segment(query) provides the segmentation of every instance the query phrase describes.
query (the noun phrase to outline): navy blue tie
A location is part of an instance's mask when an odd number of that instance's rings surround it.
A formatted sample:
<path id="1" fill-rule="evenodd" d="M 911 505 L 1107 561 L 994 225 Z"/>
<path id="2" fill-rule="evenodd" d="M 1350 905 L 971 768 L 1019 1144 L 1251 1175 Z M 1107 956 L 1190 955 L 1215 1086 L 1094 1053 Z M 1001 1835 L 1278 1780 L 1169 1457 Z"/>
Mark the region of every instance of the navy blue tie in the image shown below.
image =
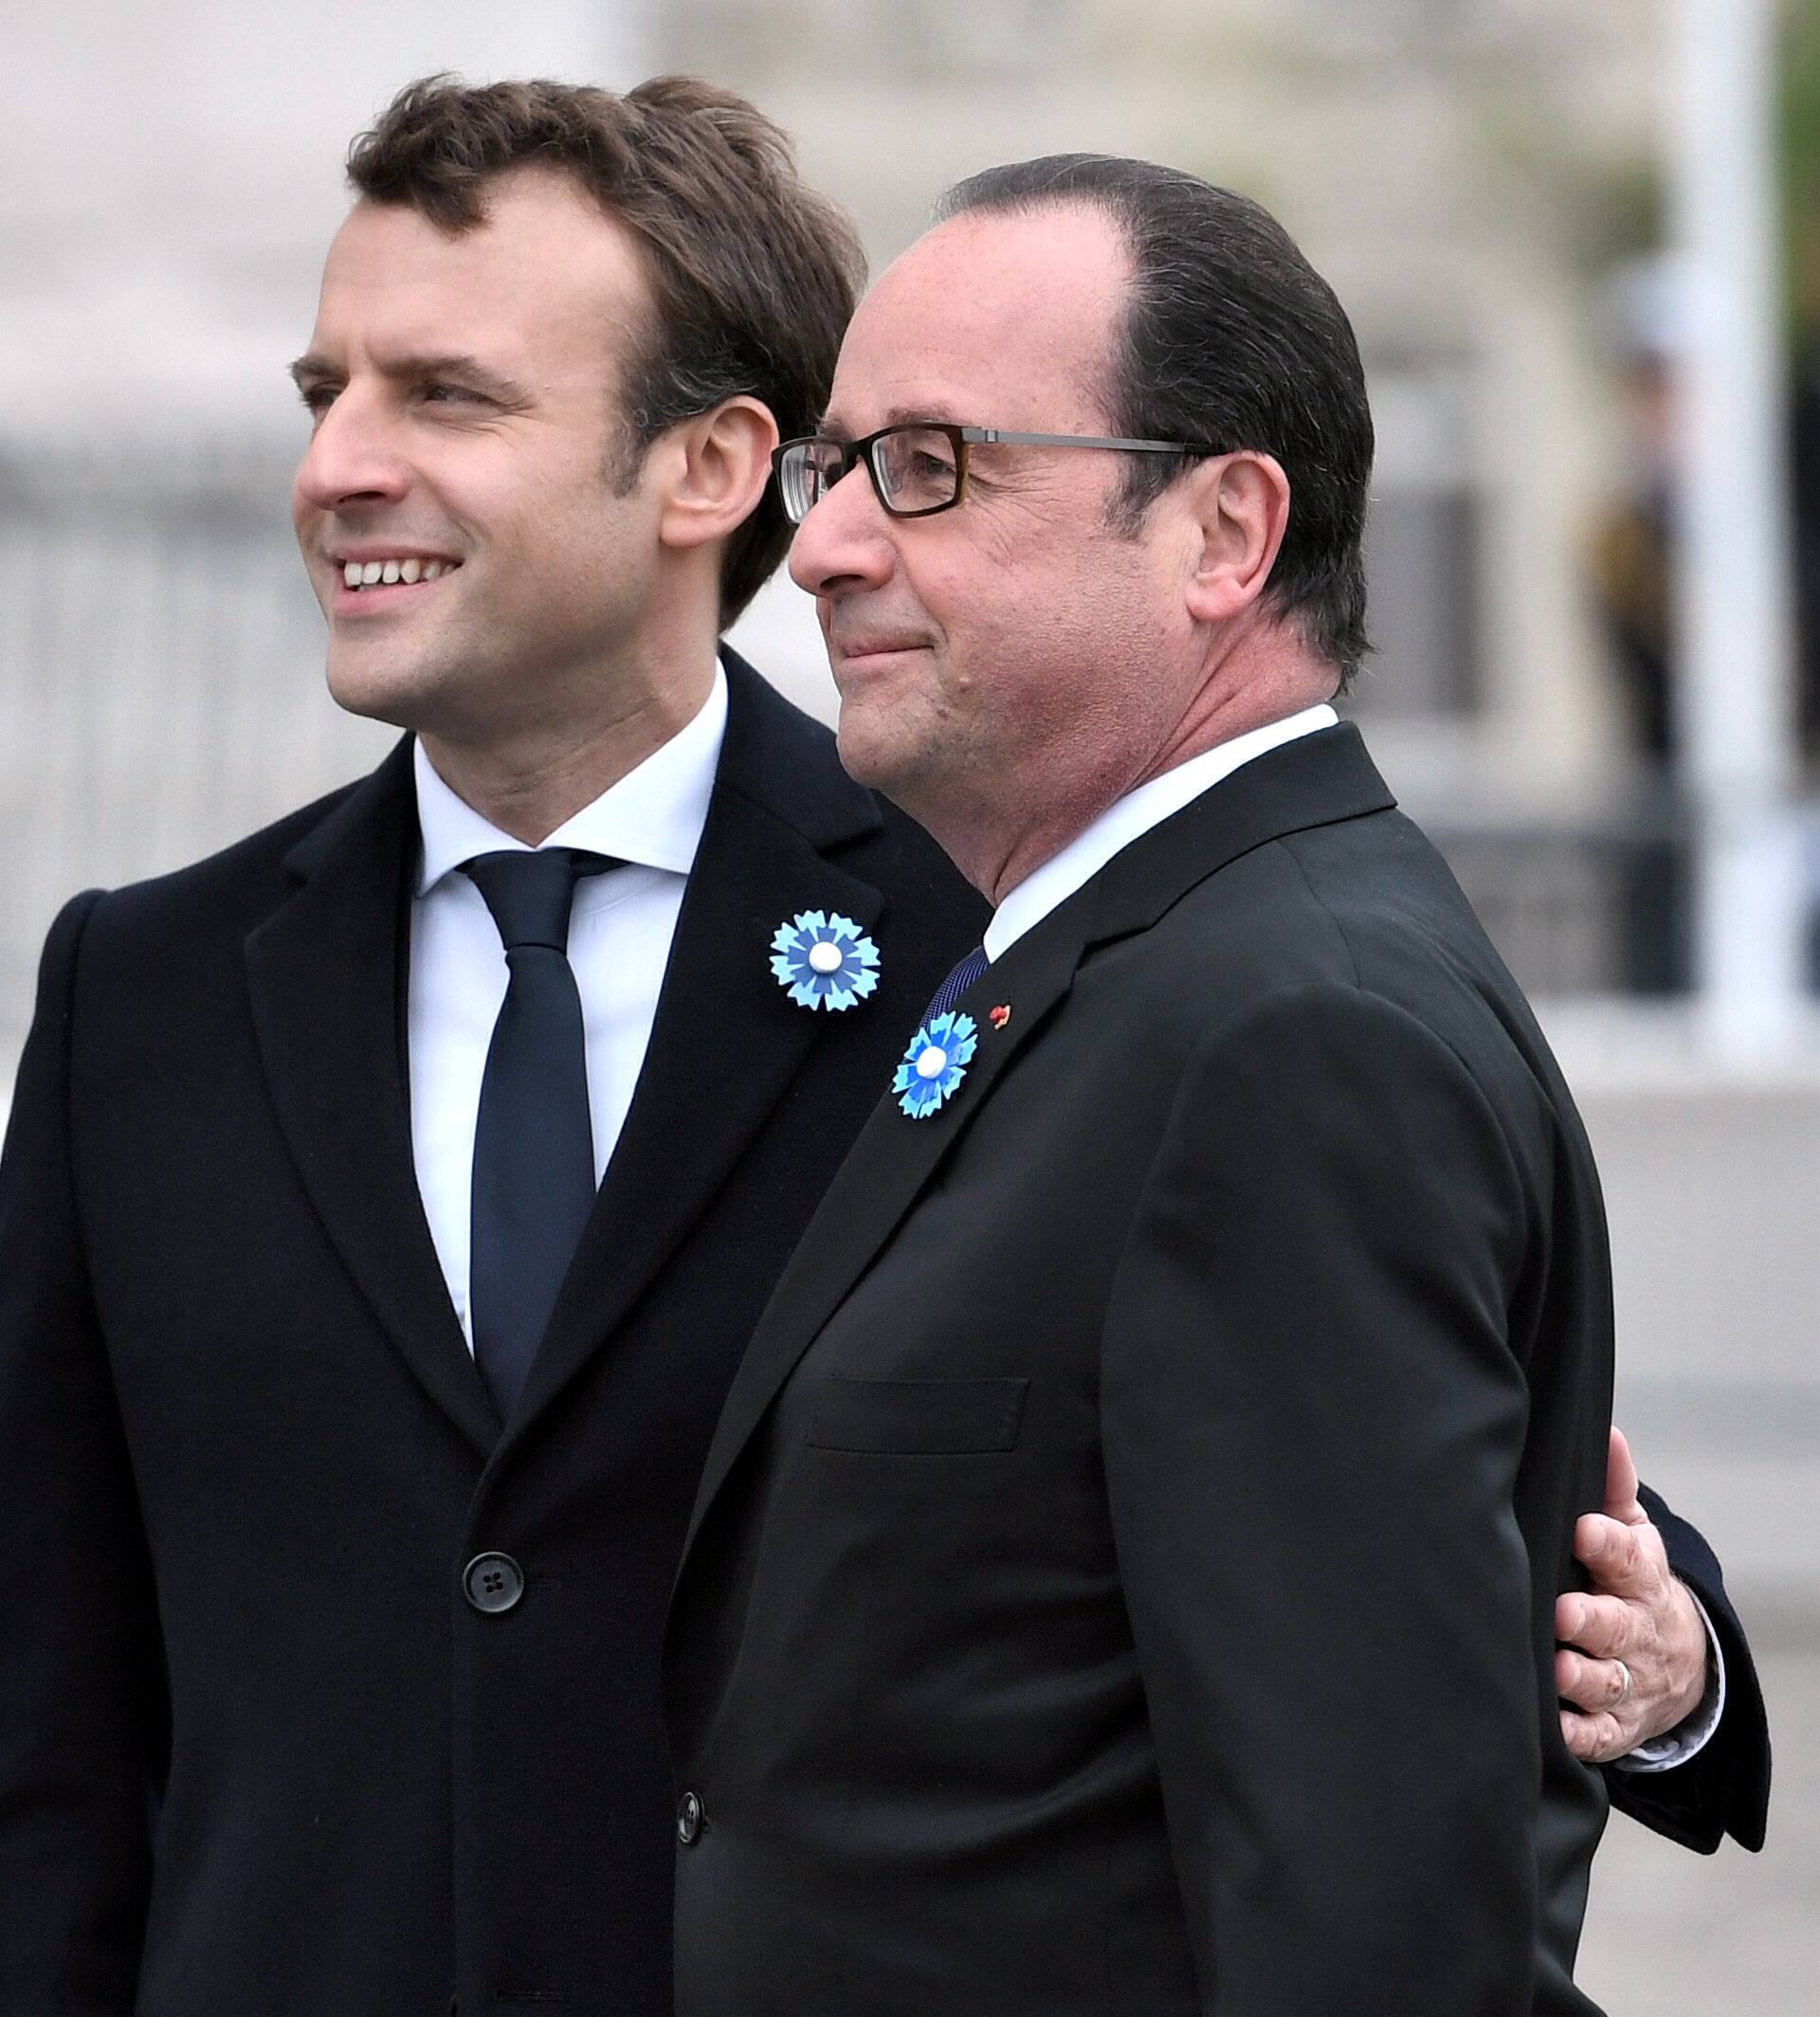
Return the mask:
<path id="1" fill-rule="evenodd" d="M 988 970 L 991 962 L 983 947 L 974 949 L 959 961 L 937 990 L 918 1027 L 921 1028 L 937 1017 L 951 1010 L 963 993 Z"/>
<path id="2" fill-rule="evenodd" d="M 567 949 L 573 896 L 579 878 L 618 864 L 607 857 L 560 848 L 487 853 L 464 864 L 499 927 L 510 975 L 491 1040 L 481 1090 L 473 1165 L 470 1270 L 470 1313 L 477 1363 L 503 1420 L 511 1418 L 593 1202 L 596 1188 L 581 1005 Z"/>

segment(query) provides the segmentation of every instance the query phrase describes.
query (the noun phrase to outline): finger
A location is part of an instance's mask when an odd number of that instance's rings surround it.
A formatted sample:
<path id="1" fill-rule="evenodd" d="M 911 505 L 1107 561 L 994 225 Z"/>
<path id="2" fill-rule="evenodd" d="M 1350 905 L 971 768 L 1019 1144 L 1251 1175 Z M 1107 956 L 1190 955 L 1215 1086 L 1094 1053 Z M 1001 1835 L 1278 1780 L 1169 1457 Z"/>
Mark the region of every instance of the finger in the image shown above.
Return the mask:
<path id="1" fill-rule="evenodd" d="M 1557 1640 L 1579 1644 L 1586 1617 L 1585 1600 L 1580 1592 L 1569 1591 L 1557 1596 L 1555 1616 L 1555 1632 Z"/>
<path id="2" fill-rule="evenodd" d="M 1624 1598 L 1592 1593 L 1580 1594 L 1577 1627 L 1571 1635 L 1560 1633 L 1574 1647 L 1591 1657 L 1611 1661 L 1619 1658 L 1632 1659 L 1640 1648 L 1644 1638 L 1637 1610 Z"/>
<path id="3" fill-rule="evenodd" d="M 1561 1648 L 1556 1655 L 1556 1680 L 1557 1694 L 1575 1708 L 1589 1714 L 1615 1710 L 1631 1696 L 1631 1684 L 1621 1663 L 1614 1660 L 1590 1659 L 1571 1648 Z"/>
<path id="4" fill-rule="evenodd" d="M 1655 1533 L 1649 1526 L 1634 1527 L 1602 1515 L 1583 1515 L 1575 1524 L 1574 1553 L 1601 1591 L 1635 1600 L 1654 1600 L 1660 1595 L 1665 1556 L 1660 1564 L 1645 1537 Z"/>
<path id="5" fill-rule="evenodd" d="M 1564 1739 L 1574 1755 L 1589 1763 L 1607 1763 L 1627 1754 L 1633 1746 L 1632 1741 L 1610 1711 L 1586 1716 L 1563 1710 L 1560 1719 Z"/>
<path id="6" fill-rule="evenodd" d="M 1626 1437 L 1614 1424 L 1609 1432 L 1608 1465 L 1604 1494 L 1604 1512 L 1610 1517 L 1633 1526 L 1647 1518 L 1638 1499 L 1638 1474 Z"/>

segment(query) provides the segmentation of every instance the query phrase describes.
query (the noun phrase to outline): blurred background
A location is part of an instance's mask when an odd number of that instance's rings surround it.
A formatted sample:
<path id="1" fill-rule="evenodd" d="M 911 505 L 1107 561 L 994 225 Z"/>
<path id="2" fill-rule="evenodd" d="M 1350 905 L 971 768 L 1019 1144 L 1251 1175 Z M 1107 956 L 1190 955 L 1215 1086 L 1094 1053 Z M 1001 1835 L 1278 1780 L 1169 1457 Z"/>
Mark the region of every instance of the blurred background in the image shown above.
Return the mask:
<path id="1" fill-rule="evenodd" d="M 1778 1756 L 1769 1850 L 1700 1861 L 1616 1821 L 1596 1871 L 1581 1976 L 1616 2014 L 1811 2011 L 1820 1952 L 1820 1360 L 1809 1345 L 1820 1303 L 1820 0 L 316 0 L 312 7 L 69 0 L 8 8 L 0 101 L 0 1083 L 9 1085 L 44 930 L 64 897 L 187 862 L 373 764 L 389 735 L 337 715 L 321 686 L 319 620 L 289 538 L 287 481 L 306 432 L 283 367 L 307 340 L 322 251 L 346 208 L 339 165 L 348 142 L 402 82 L 430 69 L 630 82 L 658 69 L 694 70 L 746 92 L 798 136 L 806 173 L 856 214 L 877 269 L 917 233 L 939 187 L 988 163 L 1060 148 L 1165 158 L 1260 197 L 1283 217 L 1349 305 L 1366 355 L 1381 445 L 1369 546 L 1376 658 L 1353 704 L 1393 787 L 1438 837 L 1555 1039 L 1582 1101 L 1606 1179 L 1618 1272 L 1621 1420 L 1650 1479 L 1716 1542 L 1762 1659 Z M 827 716 L 834 700 L 806 602 L 780 577 L 735 638 L 786 690 Z"/>

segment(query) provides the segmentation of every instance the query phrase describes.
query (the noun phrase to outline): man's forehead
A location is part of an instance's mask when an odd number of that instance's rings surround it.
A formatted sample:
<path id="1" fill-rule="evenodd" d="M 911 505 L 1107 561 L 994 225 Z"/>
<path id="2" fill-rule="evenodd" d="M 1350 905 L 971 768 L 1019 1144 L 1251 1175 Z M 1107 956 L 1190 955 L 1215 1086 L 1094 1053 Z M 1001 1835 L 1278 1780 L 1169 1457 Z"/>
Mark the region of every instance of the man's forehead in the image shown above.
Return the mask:
<path id="1" fill-rule="evenodd" d="M 594 350 L 648 313 L 650 298 L 641 258 L 627 230 L 551 175 L 503 180 L 482 223 L 459 234 L 444 230 L 410 205 L 360 201 L 353 208 L 325 258 L 314 348 L 356 339 L 408 354 L 461 351 L 486 354 L 542 348 L 566 334 Z"/>
<path id="2" fill-rule="evenodd" d="M 309 344 L 309 361 L 343 364 L 355 353 L 385 370 L 405 372 L 428 360 L 470 356 L 508 372 L 523 359 L 536 330 L 532 321 L 512 313 L 510 302 L 460 288 L 412 284 L 408 275 L 376 273 L 367 284 L 337 285 L 327 272 Z"/>
<path id="3" fill-rule="evenodd" d="M 1028 409 L 1054 416 L 1057 405 L 1096 407 L 1102 393 L 1112 335 L 1128 285 L 1129 261 L 1119 228 L 1102 213 L 1078 205 L 1048 205 L 1030 211 L 968 213 L 935 227 L 886 269 L 853 318 L 836 373 L 828 418 L 865 431 L 910 416 L 1012 427 Z"/>

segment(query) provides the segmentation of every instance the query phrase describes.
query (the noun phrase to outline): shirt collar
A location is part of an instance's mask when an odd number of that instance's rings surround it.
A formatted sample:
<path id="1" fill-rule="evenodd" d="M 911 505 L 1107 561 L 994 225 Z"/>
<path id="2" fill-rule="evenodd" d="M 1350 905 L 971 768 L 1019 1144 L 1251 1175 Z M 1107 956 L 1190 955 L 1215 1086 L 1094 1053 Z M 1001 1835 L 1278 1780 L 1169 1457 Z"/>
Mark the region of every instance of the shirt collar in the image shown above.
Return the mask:
<path id="1" fill-rule="evenodd" d="M 542 845 L 573 847 L 683 875 L 691 868 L 706 820 L 725 729 L 728 702 L 725 674 L 717 662 L 713 684 L 704 705 L 683 728 L 549 836 Z M 441 778 L 419 742 L 413 747 L 413 767 L 422 851 L 416 893 L 424 896 L 446 875 L 481 853 L 522 848 L 524 844 L 500 831 L 464 801 Z"/>
<path id="2" fill-rule="evenodd" d="M 987 927 L 983 945 L 993 961 L 1087 881 L 1118 853 L 1249 761 L 1299 737 L 1337 724 L 1338 718 L 1332 706 L 1322 703 L 1222 742 L 1139 786 L 1116 802 L 1057 853 L 1009 892 Z"/>

